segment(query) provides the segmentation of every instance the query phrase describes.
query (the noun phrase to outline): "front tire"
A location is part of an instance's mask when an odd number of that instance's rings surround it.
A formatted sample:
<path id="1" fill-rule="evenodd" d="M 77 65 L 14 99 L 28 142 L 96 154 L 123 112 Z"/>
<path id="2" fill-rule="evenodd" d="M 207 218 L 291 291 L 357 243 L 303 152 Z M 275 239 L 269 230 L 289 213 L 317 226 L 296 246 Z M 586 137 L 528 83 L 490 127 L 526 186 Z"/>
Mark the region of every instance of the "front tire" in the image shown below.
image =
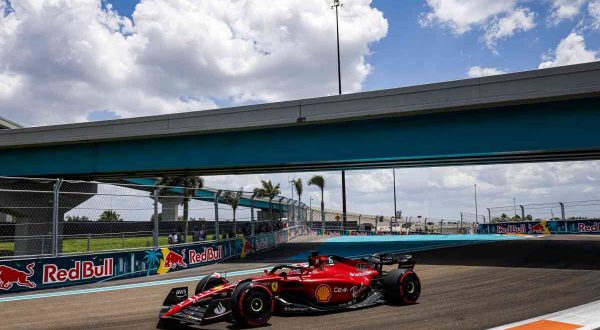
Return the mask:
<path id="1" fill-rule="evenodd" d="M 387 302 L 397 304 L 412 304 L 416 303 L 420 296 L 421 290 L 421 284 L 418 277 L 414 271 L 405 269 L 394 269 L 387 274 L 384 280 L 385 296 Z"/>
<path id="2" fill-rule="evenodd" d="M 195 295 L 218 286 L 221 285 L 227 284 L 228 282 L 225 278 L 221 277 L 207 276 L 198 282 L 198 283 L 195 290 Z"/>
<path id="3" fill-rule="evenodd" d="M 232 313 L 235 322 L 242 325 L 255 327 L 265 325 L 271 318 L 273 303 L 271 292 L 265 287 L 261 285 L 254 284 L 251 282 L 245 282 L 237 286 L 232 295 Z"/>

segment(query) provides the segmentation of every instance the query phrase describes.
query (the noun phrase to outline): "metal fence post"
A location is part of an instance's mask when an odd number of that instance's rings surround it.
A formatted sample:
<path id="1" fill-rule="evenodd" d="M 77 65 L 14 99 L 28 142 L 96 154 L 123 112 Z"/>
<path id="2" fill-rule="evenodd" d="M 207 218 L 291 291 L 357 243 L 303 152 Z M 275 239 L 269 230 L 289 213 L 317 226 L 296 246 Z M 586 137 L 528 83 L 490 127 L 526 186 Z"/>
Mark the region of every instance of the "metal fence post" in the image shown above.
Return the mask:
<path id="1" fill-rule="evenodd" d="M 464 213 L 460 212 L 460 227 L 462 233 L 463 223 L 463 214 Z"/>
<path id="2" fill-rule="evenodd" d="M 566 220 L 565 215 L 565 207 L 563 202 L 559 202 L 559 203 L 561 210 L 561 218 L 564 222 Z"/>
<path id="3" fill-rule="evenodd" d="M 489 222 L 490 224 L 492 220 L 491 214 L 491 212 L 490 208 L 487 208 L 488 212 L 488 216 Z"/>
<path id="4" fill-rule="evenodd" d="M 522 221 L 525 221 L 525 212 L 524 207 L 523 205 L 519 205 L 519 206 L 521 210 Z"/>
<path id="5" fill-rule="evenodd" d="M 154 210 L 153 239 L 153 243 L 154 249 L 158 249 L 159 243 L 159 224 L 158 203 L 158 199 L 159 189 L 155 189 L 153 197 L 154 203 Z"/>
<path id="6" fill-rule="evenodd" d="M 252 196 L 251 199 L 251 209 L 250 207 L 251 213 L 251 237 L 254 237 L 255 235 L 255 226 L 254 209 L 255 203 L 254 198 L 256 197 Z"/>
<path id="7" fill-rule="evenodd" d="M 91 234 L 89 233 L 88 233 L 87 238 L 87 252 L 89 253 L 91 249 L 90 250 L 91 245 L 90 247 Z"/>
<path id="8" fill-rule="evenodd" d="M 53 257 L 58 257 L 58 230 L 59 226 L 58 222 L 59 214 L 59 193 L 62 183 L 62 179 L 58 179 L 54 185 L 53 194 L 53 202 L 52 237 L 52 253 Z"/>
<path id="9" fill-rule="evenodd" d="M 215 240 L 219 240 L 220 236 L 219 227 L 219 216 L 218 205 L 219 195 L 221 194 L 222 190 L 218 190 L 215 194 L 214 200 L 215 216 Z"/>

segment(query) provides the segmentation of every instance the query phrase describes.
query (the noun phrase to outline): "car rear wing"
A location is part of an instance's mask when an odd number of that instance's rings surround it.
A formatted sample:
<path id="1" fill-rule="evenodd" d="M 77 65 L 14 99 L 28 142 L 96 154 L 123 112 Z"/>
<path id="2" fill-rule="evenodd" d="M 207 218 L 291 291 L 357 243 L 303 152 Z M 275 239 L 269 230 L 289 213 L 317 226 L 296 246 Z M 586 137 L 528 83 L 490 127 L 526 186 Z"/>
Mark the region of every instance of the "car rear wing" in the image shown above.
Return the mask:
<path id="1" fill-rule="evenodd" d="M 413 269 L 415 265 L 415 260 L 411 254 L 395 253 L 377 253 L 363 259 L 372 264 L 374 264 L 380 267 L 384 265 L 389 265 L 398 264 L 398 269 Z"/>

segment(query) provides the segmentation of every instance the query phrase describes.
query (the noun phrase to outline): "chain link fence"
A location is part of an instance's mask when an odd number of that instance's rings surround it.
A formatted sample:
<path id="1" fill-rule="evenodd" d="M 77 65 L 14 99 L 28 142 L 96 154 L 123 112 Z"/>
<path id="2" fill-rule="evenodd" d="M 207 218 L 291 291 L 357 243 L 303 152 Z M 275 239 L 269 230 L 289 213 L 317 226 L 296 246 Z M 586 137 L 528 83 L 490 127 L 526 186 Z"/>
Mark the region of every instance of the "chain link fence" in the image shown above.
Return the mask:
<path id="1" fill-rule="evenodd" d="M 585 200 L 583 201 L 572 201 L 545 203 L 527 204 L 515 204 L 510 206 L 492 207 L 487 209 L 489 219 L 491 223 L 518 221 L 560 220 L 585 220 L 600 219 L 600 200 Z"/>
<path id="2" fill-rule="evenodd" d="M 153 247 L 196 241 L 204 241 L 253 235 L 277 230 L 285 227 L 306 224 L 308 214 L 306 205 L 277 195 L 272 201 L 255 197 L 249 192 L 240 192 L 238 204 L 234 209 L 222 190 L 202 190 L 202 194 L 194 192 L 190 198 L 185 198 L 183 187 L 163 187 L 115 182 L 97 182 L 24 178 L 0 177 L 0 258 L 10 258 L 30 256 L 54 256 L 68 254 Z"/>
<path id="3" fill-rule="evenodd" d="M 475 220 L 466 215 L 464 220 L 459 220 L 435 218 L 431 218 L 416 216 L 397 217 L 349 213 L 346 216 L 346 221 L 344 226 L 344 213 L 328 210 L 323 213 L 318 209 L 309 209 L 308 222 L 309 228 L 317 230 L 323 229 L 326 231 L 360 231 L 401 234 L 467 234 L 476 232 Z"/>

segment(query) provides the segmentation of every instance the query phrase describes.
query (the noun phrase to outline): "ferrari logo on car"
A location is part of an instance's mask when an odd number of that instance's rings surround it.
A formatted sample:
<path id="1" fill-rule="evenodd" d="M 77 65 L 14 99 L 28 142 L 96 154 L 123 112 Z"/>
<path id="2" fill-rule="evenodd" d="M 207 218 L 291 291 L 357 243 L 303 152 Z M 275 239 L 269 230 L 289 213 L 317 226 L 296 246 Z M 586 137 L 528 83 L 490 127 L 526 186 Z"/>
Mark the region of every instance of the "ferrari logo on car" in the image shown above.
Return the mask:
<path id="1" fill-rule="evenodd" d="M 315 293 L 315 298 L 316 296 L 318 302 L 329 302 L 330 299 L 332 294 L 332 291 L 330 286 L 326 284 L 321 284 L 316 288 Z"/>
<path id="2" fill-rule="evenodd" d="M 273 292 L 276 292 L 278 288 L 278 282 L 272 282 L 271 284 L 271 288 Z"/>

